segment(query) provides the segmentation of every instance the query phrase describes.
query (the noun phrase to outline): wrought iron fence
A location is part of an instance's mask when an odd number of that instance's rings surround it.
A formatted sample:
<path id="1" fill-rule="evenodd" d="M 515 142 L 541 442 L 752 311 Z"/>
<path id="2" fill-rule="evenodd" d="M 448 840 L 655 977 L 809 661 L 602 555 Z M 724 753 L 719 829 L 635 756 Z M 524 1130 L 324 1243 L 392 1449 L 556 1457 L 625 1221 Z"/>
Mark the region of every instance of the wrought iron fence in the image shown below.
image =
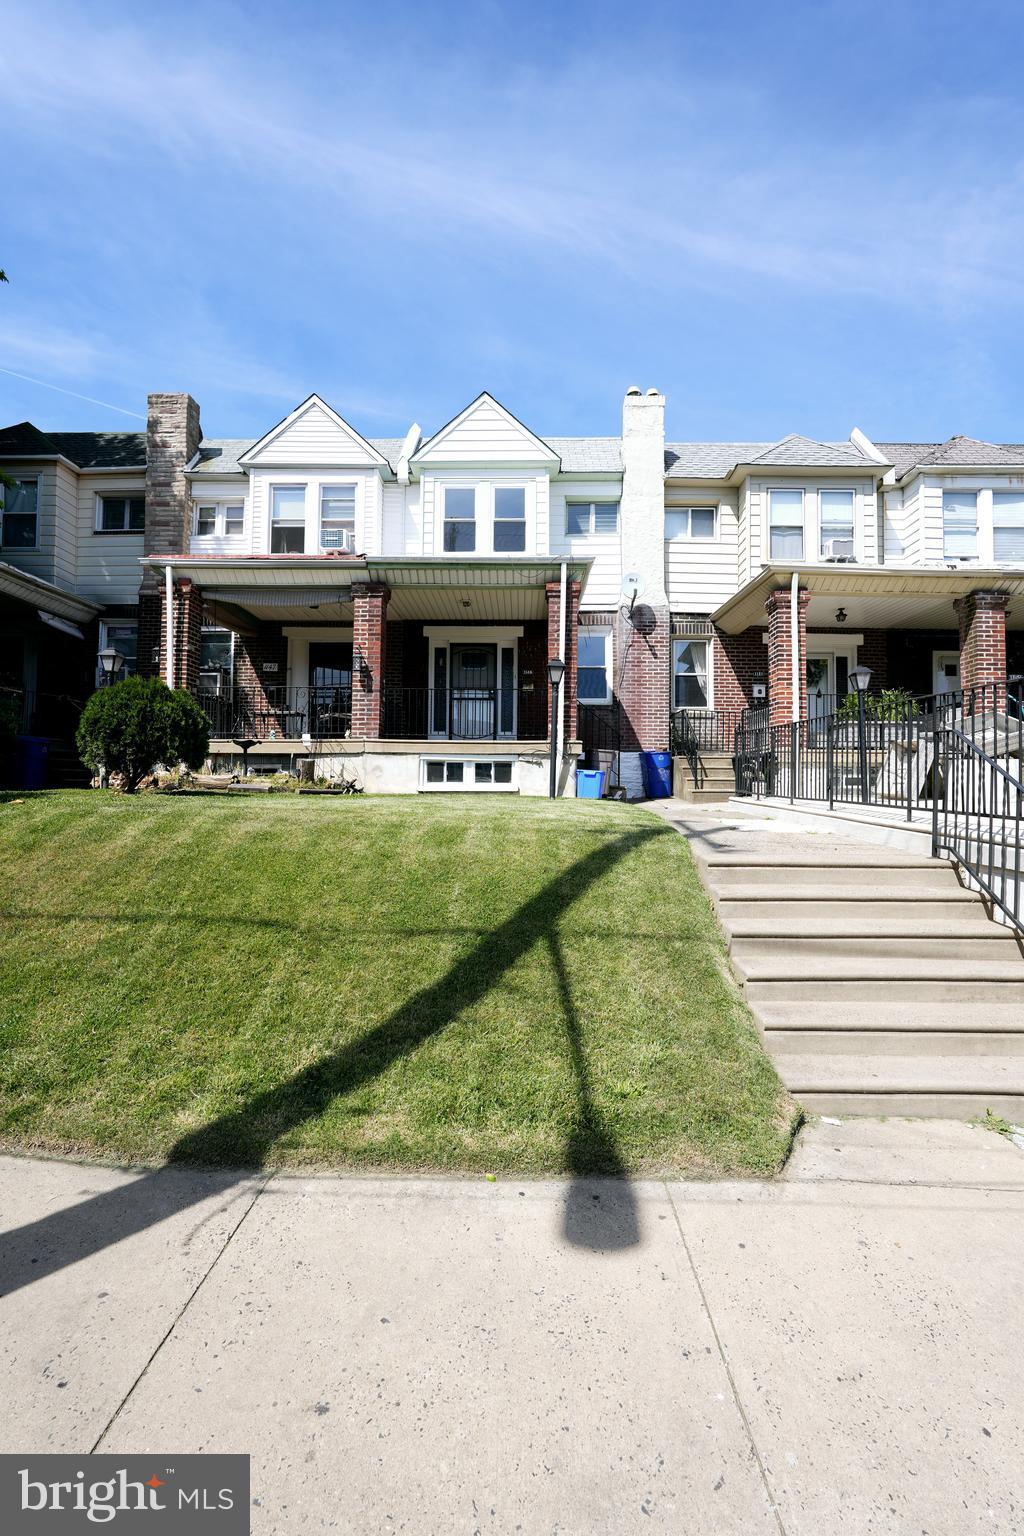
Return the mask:
<path id="1" fill-rule="evenodd" d="M 546 687 L 499 688 L 481 687 L 437 689 L 413 687 L 384 687 L 382 694 L 384 736 L 391 739 L 413 739 L 489 740 L 493 739 L 546 740 L 548 735 L 548 701 Z"/>
<path id="2" fill-rule="evenodd" d="M 300 688 L 271 686 L 264 688 L 234 687 L 215 692 L 198 689 L 193 694 L 205 714 L 214 738 L 234 741 L 248 739 L 253 741 L 341 738 L 350 734 L 352 714 L 352 687 L 324 686 Z"/>
<path id="3" fill-rule="evenodd" d="M 932 854 L 949 853 L 1018 931 L 1024 931 L 1021 892 L 1021 849 L 1024 784 L 1021 777 L 1020 738 L 1021 721 L 1018 716 L 1015 730 L 1004 731 L 1005 742 L 992 730 L 982 736 L 995 750 L 990 751 L 958 723 L 940 731 L 936 745 L 936 770 L 943 790 L 933 798 Z"/>

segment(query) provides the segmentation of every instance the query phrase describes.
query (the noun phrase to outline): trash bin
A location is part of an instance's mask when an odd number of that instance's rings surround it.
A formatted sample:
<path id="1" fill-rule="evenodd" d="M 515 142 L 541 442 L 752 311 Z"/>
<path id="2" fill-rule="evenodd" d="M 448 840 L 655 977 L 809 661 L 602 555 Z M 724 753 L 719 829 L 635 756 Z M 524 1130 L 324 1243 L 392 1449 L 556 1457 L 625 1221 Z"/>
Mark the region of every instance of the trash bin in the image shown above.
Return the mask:
<path id="1" fill-rule="evenodd" d="M 14 762 L 15 787 L 27 790 L 43 789 L 45 782 L 49 740 L 45 737 L 19 736 L 16 740 L 16 745 Z"/>
<path id="2" fill-rule="evenodd" d="M 650 799 L 672 797 L 672 764 L 671 755 L 667 752 L 642 752 L 640 756 L 643 785 L 646 797 Z"/>
<path id="3" fill-rule="evenodd" d="M 576 798 L 589 798 L 600 799 L 603 795 L 605 779 L 605 771 L 597 769 L 584 769 L 578 768 L 576 774 Z"/>

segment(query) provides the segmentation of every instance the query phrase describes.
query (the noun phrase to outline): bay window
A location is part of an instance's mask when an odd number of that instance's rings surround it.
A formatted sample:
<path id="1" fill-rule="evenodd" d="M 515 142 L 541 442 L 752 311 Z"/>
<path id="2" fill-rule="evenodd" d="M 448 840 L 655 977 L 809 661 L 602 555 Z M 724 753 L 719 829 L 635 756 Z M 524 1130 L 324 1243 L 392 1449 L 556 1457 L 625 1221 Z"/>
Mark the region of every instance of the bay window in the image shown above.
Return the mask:
<path id="1" fill-rule="evenodd" d="M 354 553 L 355 545 L 355 505 L 356 485 L 323 485 L 320 494 L 320 547 L 324 550 L 343 550 Z"/>
<path id="2" fill-rule="evenodd" d="M 804 555 L 804 500 L 803 491 L 798 489 L 771 489 L 769 493 L 769 556 L 771 560 L 790 561 L 801 561 Z"/>
<path id="3" fill-rule="evenodd" d="M 578 704 L 599 705 L 609 704 L 612 697 L 611 670 L 612 650 L 611 629 L 602 627 L 581 627 L 578 632 L 577 698 Z"/>
<path id="4" fill-rule="evenodd" d="M 276 486 L 271 491 L 271 554 L 303 554 L 305 544 L 305 486 Z"/>
<path id="5" fill-rule="evenodd" d="M 977 493 L 972 491 L 945 491 L 943 495 L 943 553 L 946 560 L 968 561 L 978 559 L 978 538 Z"/>
<path id="6" fill-rule="evenodd" d="M 17 478 L 9 486 L 0 485 L 0 511 L 2 518 L 0 525 L 0 544 L 10 549 L 34 549 L 38 547 L 38 478 Z"/>
<path id="7" fill-rule="evenodd" d="M 682 639 L 673 642 L 673 709 L 705 709 L 710 707 L 711 697 L 709 670 L 710 642 L 705 639 Z"/>
<path id="8" fill-rule="evenodd" d="M 1024 563 L 1024 491 L 998 492 L 993 494 L 993 552 L 995 560 L 1017 563 Z"/>
<path id="9" fill-rule="evenodd" d="M 526 526 L 525 489 L 521 487 L 495 487 L 494 494 L 493 548 L 495 552 L 524 552 L 526 545 Z"/>
<path id="10" fill-rule="evenodd" d="M 473 488 L 445 487 L 443 493 L 444 506 L 443 545 L 444 552 L 471 553 L 476 550 L 476 531 L 475 516 L 476 494 Z"/>
<path id="11" fill-rule="evenodd" d="M 854 529 L 854 492 L 850 490 L 822 490 L 819 495 L 820 515 L 820 557 L 824 560 L 853 560 L 855 556 Z"/>

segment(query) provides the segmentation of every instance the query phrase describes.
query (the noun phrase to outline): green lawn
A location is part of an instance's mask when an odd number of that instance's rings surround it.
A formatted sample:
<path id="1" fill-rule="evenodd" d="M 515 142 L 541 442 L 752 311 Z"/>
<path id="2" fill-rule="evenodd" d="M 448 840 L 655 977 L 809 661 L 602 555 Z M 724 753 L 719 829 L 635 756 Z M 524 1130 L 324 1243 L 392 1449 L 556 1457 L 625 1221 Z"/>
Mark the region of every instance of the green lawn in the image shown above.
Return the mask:
<path id="1" fill-rule="evenodd" d="M 124 1160 L 564 1172 L 681 1170 L 692 1173 L 773 1172 L 786 1154 L 794 1115 L 729 973 L 724 948 L 684 840 L 643 809 L 608 804 L 480 798 L 378 799 L 128 797 L 86 791 L 0 799 L 0 1137 L 7 1147 L 61 1149 Z"/>

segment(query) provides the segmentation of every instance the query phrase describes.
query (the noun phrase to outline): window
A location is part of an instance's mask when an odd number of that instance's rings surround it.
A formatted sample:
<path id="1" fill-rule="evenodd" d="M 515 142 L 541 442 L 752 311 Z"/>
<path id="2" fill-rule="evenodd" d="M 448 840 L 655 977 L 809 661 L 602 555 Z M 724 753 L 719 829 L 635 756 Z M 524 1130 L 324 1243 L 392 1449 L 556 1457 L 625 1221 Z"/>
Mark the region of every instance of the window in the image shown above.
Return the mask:
<path id="1" fill-rule="evenodd" d="M 668 508 L 665 513 L 665 539 L 678 539 L 713 540 L 716 536 L 716 521 L 717 509 L 713 507 Z"/>
<path id="2" fill-rule="evenodd" d="M 566 531 L 568 536 L 613 535 L 618 532 L 618 520 L 619 504 L 615 502 L 566 502 Z"/>
<path id="3" fill-rule="evenodd" d="M 195 529 L 197 537 L 241 537 L 244 526 L 244 503 L 207 503 L 195 506 Z"/>
<path id="4" fill-rule="evenodd" d="M 820 557 L 825 560 L 851 560 L 855 559 L 854 534 L 854 492 L 847 490 L 821 490 L 820 495 Z"/>
<path id="5" fill-rule="evenodd" d="M 525 490 L 521 487 L 496 487 L 494 493 L 494 514 L 493 547 L 495 552 L 524 552 L 526 547 L 525 500 Z"/>
<path id="6" fill-rule="evenodd" d="M 102 495 L 97 498 L 97 508 L 96 531 L 105 533 L 128 532 L 143 532 L 145 524 L 145 497 L 141 495 L 127 497 Z"/>
<path id="7" fill-rule="evenodd" d="M 101 621 L 99 631 L 99 647 L 100 651 L 113 647 L 124 657 L 124 664 L 110 679 L 111 683 L 119 681 L 136 672 L 137 660 L 137 624 L 133 622 Z M 97 686 L 103 686 L 106 679 L 101 663 L 97 659 Z"/>
<path id="8" fill-rule="evenodd" d="M 774 489 L 769 492 L 769 555 L 772 560 L 803 560 L 803 494 L 802 490 Z"/>
<path id="9" fill-rule="evenodd" d="M 977 492 L 951 491 L 943 493 L 943 545 L 944 557 L 948 560 L 972 560 L 978 557 Z"/>
<path id="10" fill-rule="evenodd" d="M 468 553 L 476 549 L 475 502 L 475 489 L 446 487 L 444 491 L 444 515 L 443 548 L 445 552 Z"/>
<path id="11" fill-rule="evenodd" d="M 0 485 L 0 505 L 2 509 L 2 529 L 0 540 L 3 546 L 14 549 L 34 549 L 38 547 L 38 480 L 15 478 L 11 486 Z"/>
<path id="12" fill-rule="evenodd" d="M 421 790 L 455 790 L 467 792 L 491 792 L 496 791 L 514 789 L 513 760 L 421 759 Z"/>
<path id="13" fill-rule="evenodd" d="M 578 630 L 577 701 L 581 704 L 608 704 L 611 700 L 612 692 L 610 675 L 611 669 L 611 630 L 602 628 L 583 627 Z"/>
<path id="14" fill-rule="evenodd" d="M 272 489 L 271 554 L 303 554 L 305 545 L 305 486 L 277 486 Z"/>
<path id="15" fill-rule="evenodd" d="M 995 559 L 1014 563 L 1024 562 L 1024 492 L 998 493 L 993 493 L 993 551 Z"/>
<path id="16" fill-rule="evenodd" d="M 355 548 L 355 507 L 356 487 L 352 485 L 323 485 L 320 494 L 320 547 L 324 550 L 342 550 L 352 553 Z"/>
<path id="17" fill-rule="evenodd" d="M 199 686 L 203 691 L 218 694 L 230 688 L 232 680 L 233 634 L 230 630 L 204 626 L 201 632 L 199 667 Z"/>
<path id="18" fill-rule="evenodd" d="M 707 640 L 692 639 L 673 641 L 673 707 L 677 709 L 704 709 L 710 706 L 709 667 L 709 644 Z"/>

